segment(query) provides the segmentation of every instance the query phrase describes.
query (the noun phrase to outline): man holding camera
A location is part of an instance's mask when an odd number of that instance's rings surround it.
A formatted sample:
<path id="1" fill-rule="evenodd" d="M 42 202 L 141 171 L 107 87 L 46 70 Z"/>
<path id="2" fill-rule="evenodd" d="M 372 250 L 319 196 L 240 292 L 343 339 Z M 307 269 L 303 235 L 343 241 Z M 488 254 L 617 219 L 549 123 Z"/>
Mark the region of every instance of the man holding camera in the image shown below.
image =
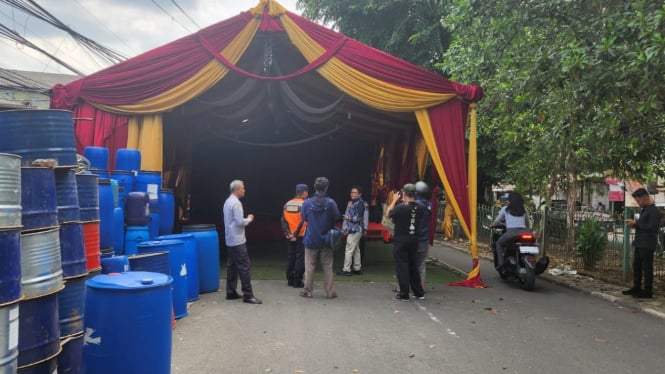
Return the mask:
<path id="1" fill-rule="evenodd" d="M 385 213 L 386 217 L 391 218 L 394 224 L 393 247 L 393 252 L 399 285 L 399 292 L 394 296 L 394 300 L 409 301 L 409 289 L 411 289 L 416 299 L 424 299 L 424 290 L 420 278 L 418 256 L 418 240 L 420 223 L 424 213 L 424 207 L 415 201 L 416 187 L 412 184 L 406 184 L 401 191 L 393 192 L 392 201 Z"/>

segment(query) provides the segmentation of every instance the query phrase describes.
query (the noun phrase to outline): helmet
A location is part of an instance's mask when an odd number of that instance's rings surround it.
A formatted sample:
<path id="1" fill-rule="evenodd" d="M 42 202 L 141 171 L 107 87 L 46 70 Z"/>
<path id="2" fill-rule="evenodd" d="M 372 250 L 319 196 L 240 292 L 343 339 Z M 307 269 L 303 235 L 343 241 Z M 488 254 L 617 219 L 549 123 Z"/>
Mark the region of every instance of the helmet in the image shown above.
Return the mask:
<path id="1" fill-rule="evenodd" d="M 416 194 L 420 197 L 427 198 L 429 198 L 431 194 L 429 186 L 424 182 L 423 181 L 419 181 L 415 183 Z"/>

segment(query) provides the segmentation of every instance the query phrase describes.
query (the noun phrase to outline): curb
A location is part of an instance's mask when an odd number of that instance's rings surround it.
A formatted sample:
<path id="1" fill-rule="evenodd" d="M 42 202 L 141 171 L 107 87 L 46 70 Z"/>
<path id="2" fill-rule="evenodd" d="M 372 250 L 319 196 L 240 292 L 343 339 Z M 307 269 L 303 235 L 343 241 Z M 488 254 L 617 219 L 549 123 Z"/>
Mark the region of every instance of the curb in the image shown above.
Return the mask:
<path id="1" fill-rule="evenodd" d="M 598 291 L 592 291 L 575 285 L 568 282 L 564 279 L 559 279 L 546 275 L 537 277 L 550 283 L 588 294 L 594 297 L 607 301 L 625 308 L 633 309 L 658 318 L 665 320 L 665 313 L 656 309 L 642 306 L 637 302 L 628 301 L 624 298 L 615 296 L 610 294 Z M 440 263 L 465 276 L 469 273 L 464 271 L 437 258 L 430 257 L 435 261 Z M 438 244 L 463 252 L 468 253 L 468 250 L 455 246 L 445 242 L 438 241 Z M 492 259 L 487 255 L 479 253 L 479 257 L 488 260 Z"/>

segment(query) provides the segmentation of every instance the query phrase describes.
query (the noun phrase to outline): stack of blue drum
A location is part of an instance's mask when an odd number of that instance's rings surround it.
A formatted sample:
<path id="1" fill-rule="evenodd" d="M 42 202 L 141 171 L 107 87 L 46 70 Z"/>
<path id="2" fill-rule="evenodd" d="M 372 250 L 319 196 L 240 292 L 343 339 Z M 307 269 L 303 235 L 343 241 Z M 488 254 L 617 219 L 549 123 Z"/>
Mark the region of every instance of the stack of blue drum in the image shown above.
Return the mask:
<path id="1" fill-rule="evenodd" d="M 68 111 L 38 110 L 0 112 L 0 124 L 3 134 L 0 141 L 0 164 L 0 279 L 0 341 L 0 357 L 0 372 L 51 373 L 58 367 L 64 372 L 78 373 L 82 349 L 84 282 L 88 271 L 81 227 L 77 188 L 73 169 L 77 164 L 72 116 Z"/>

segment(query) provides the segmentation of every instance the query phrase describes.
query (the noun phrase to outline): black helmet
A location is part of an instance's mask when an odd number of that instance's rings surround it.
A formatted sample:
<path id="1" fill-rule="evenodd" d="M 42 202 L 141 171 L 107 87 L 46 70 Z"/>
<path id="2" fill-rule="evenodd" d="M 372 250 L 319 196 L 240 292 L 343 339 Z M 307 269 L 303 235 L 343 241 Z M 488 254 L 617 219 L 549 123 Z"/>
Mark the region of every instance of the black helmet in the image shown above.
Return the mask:
<path id="1" fill-rule="evenodd" d="M 429 186 L 424 182 L 423 181 L 419 181 L 415 183 L 416 194 L 420 197 L 427 198 L 429 198 L 431 194 Z"/>

